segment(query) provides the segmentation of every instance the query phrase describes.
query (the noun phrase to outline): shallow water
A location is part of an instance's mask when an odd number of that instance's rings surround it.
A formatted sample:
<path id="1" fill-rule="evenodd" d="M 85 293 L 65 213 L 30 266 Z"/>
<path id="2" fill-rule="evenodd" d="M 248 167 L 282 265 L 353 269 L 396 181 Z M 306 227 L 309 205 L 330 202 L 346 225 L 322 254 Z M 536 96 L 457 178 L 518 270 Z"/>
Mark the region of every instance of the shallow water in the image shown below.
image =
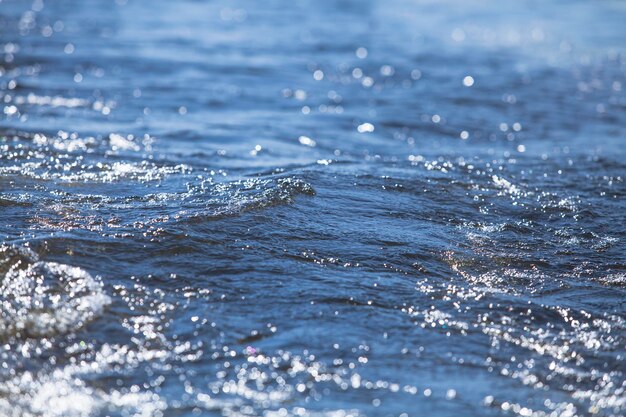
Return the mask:
<path id="1" fill-rule="evenodd" d="M 626 145 L 626 6 L 620 1 L 299 1 L 50 1 L 3 0 L 0 9 L 0 416 L 183 416 L 202 415 L 327 416 L 620 416 L 626 411 L 626 242 Z"/>

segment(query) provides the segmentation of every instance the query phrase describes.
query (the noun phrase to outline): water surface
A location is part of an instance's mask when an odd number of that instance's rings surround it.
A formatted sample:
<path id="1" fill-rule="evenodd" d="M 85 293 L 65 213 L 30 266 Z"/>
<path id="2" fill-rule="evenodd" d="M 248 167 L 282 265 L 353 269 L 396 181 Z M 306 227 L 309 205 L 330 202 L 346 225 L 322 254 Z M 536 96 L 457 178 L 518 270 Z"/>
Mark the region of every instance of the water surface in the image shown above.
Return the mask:
<path id="1" fill-rule="evenodd" d="M 619 416 L 625 413 L 626 251 L 626 145 L 626 6 L 620 1 L 300 1 L 34 1 L 2 0 L 0 8 L 0 415 L 13 416 L 510 416 Z"/>

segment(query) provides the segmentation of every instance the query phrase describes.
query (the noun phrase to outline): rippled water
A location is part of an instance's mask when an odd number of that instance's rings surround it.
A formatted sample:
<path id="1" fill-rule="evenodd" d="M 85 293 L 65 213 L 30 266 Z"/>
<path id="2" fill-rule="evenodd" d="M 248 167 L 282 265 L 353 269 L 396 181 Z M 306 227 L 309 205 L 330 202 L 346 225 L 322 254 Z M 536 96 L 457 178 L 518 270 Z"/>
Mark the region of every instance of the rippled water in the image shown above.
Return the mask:
<path id="1" fill-rule="evenodd" d="M 31 1 L 0 0 L 0 385 L 0 416 L 290 416 L 622 416 L 626 410 L 626 200 L 626 5 L 619 1 L 301 1 Z"/>

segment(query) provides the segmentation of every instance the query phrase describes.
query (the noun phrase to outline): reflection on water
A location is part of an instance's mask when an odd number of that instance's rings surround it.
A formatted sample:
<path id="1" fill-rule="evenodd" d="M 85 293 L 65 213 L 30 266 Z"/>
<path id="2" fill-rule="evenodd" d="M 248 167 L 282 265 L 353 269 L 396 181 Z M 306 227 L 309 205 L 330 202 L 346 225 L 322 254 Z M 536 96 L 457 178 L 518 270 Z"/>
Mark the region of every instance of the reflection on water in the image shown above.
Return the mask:
<path id="1" fill-rule="evenodd" d="M 625 187 L 626 87 L 624 3 L 615 1 L 331 1 L 182 1 L 94 0 L 89 2 L 1 0 L 0 15 L 0 414 L 10 416 L 186 416 L 198 415 L 331 416 L 621 416 L 626 409 L 626 332 Z"/>

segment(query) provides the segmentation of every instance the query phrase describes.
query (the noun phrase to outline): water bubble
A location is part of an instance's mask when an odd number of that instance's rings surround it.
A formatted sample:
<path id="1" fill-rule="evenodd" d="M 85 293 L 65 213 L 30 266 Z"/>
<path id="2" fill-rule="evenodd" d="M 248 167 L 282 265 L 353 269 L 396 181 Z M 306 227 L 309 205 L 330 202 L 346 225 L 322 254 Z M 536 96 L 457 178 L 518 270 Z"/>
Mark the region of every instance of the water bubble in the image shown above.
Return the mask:
<path id="1" fill-rule="evenodd" d="M 362 85 L 367 88 L 371 87 L 374 83 L 374 80 L 370 77 L 364 77 L 362 81 Z"/>
<path id="2" fill-rule="evenodd" d="M 456 42 L 460 42 L 464 41 L 466 37 L 465 33 L 462 29 L 458 28 L 456 28 L 452 31 L 451 35 L 452 39 Z"/>
<path id="3" fill-rule="evenodd" d="M 316 142 L 312 139 L 306 136 L 300 136 L 298 140 L 299 140 L 299 143 L 303 145 L 312 147 L 316 146 Z"/>
<path id="4" fill-rule="evenodd" d="M 391 76 L 394 74 L 395 70 L 392 66 L 388 65 L 383 65 L 380 70 L 381 75 L 386 76 Z"/>
<path id="5" fill-rule="evenodd" d="M 367 49 L 363 47 L 359 47 L 356 51 L 355 53 L 357 57 L 361 59 L 365 59 L 368 55 L 368 53 Z"/>
<path id="6" fill-rule="evenodd" d="M 360 133 L 369 133 L 374 131 L 375 129 L 374 125 L 370 123 L 366 122 L 366 123 L 361 124 L 357 127 L 357 131 Z"/>

